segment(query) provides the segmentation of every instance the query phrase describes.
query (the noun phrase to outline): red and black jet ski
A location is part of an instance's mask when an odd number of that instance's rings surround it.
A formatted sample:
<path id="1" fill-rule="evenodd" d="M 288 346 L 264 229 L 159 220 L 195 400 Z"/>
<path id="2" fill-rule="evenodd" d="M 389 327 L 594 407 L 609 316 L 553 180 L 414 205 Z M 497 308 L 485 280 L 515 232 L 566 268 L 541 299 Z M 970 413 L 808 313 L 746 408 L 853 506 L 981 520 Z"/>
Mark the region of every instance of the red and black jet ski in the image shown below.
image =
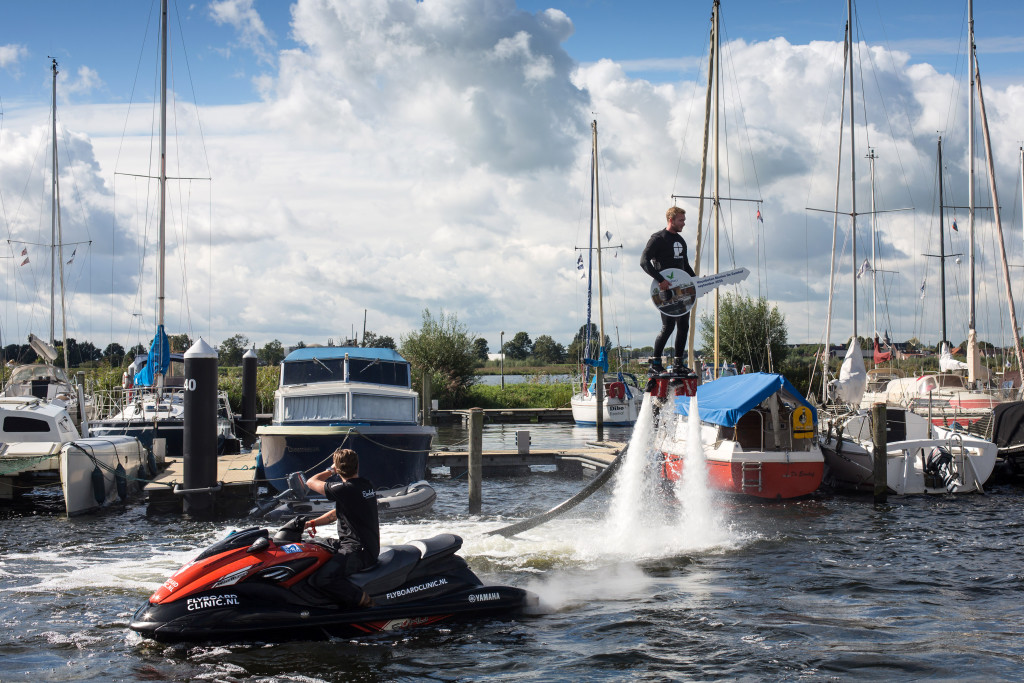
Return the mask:
<path id="1" fill-rule="evenodd" d="M 135 614 L 128 626 L 144 636 L 162 642 L 323 639 L 332 636 L 346 637 L 432 624 L 448 619 L 515 614 L 537 601 L 534 595 L 520 588 L 484 585 L 457 553 L 463 539 L 450 533 L 402 545 L 383 547 L 376 565 L 347 578 L 371 596 L 375 605 L 365 608 L 339 606 L 308 584 L 308 578 L 326 562 L 333 551 L 313 541 L 302 542 L 303 525 L 308 515 L 294 518 L 272 536 L 267 528 L 251 528 L 234 532 L 206 549 L 172 575 Z"/>

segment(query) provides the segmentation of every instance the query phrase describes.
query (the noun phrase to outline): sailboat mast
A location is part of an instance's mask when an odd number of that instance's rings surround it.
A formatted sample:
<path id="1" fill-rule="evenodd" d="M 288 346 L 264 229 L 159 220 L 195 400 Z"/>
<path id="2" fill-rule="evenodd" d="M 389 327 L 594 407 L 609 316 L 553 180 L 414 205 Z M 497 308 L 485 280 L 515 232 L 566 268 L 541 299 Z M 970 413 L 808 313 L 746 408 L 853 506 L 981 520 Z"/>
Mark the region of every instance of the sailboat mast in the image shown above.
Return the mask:
<path id="1" fill-rule="evenodd" d="M 713 8 L 714 44 L 715 57 L 713 61 L 714 71 L 714 187 L 713 191 L 714 231 L 714 273 L 719 274 L 719 237 L 720 215 L 720 196 L 719 192 L 720 176 L 719 154 L 720 150 L 720 80 L 721 76 L 720 61 L 719 2 L 715 0 Z M 719 288 L 715 288 L 714 364 L 713 371 L 713 377 L 718 379 L 720 366 L 719 349 L 719 320 L 720 298 Z"/>
<path id="2" fill-rule="evenodd" d="M 57 257 L 56 253 L 57 243 L 57 195 L 58 173 L 56 109 L 57 104 L 56 95 L 56 82 L 59 71 L 56 59 L 52 59 L 51 69 L 52 73 L 51 120 L 52 128 L 51 133 L 52 147 L 51 180 L 51 239 L 50 243 L 51 259 L 51 276 L 49 342 L 54 345 L 55 341 L 54 317 L 55 313 L 55 290 Z"/>
<path id="3" fill-rule="evenodd" d="M 603 284 L 601 238 L 599 203 L 599 172 L 597 138 L 597 122 L 592 120 L 593 156 L 594 215 L 597 241 L 599 329 L 598 361 L 600 361 L 605 339 L 603 309 Z M 596 402 L 596 425 L 598 440 L 602 439 L 603 416 L 604 380 L 603 368 L 599 362 L 596 368 L 595 396 Z"/>
<path id="4" fill-rule="evenodd" d="M 1002 272 L 1006 293 L 1015 352 L 1018 365 L 1018 370 L 1024 373 L 1024 351 L 1022 351 L 1014 303 L 1000 215 L 993 154 L 988 123 L 986 115 L 979 71 L 976 71 L 981 118 L 983 125 L 983 133 L 993 208 L 1001 260 Z M 977 70 L 977 63 L 975 59 L 975 67 Z"/>
<path id="5" fill-rule="evenodd" d="M 853 53 L 852 6 L 852 0 L 847 0 L 848 15 L 847 30 L 847 38 L 849 46 L 848 57 L 850 109 L 851 187 L 851 214 L 852 260 L 854 272 L 853 290 L 853 337 L 858 339 L 857 318 L 857 300 L 856 271 L 858 267 L 857 261 L 856 222 L 857 215 L 856 204 L 855 123 Z"/>
<path id="6" fill-rule="evenodd" d="M 159 241 L 157 310 L 157 330 L 162 331 L 164 323 L 165 289 L 166 189 L 166 141 L 167 107 L 167 51 L 168 13 L 167 0 L 162 0 L 161 5 L 161 86 L 160 151 L 159 155 L 160 173 Z M 163 358 L 163 349 L 159 349 L 155 380 L 159 391 L 164 386 L 164 371 L 159 360 Z M 162 344 L 163 334 L 158 334 L 158 345 Z"/>
<path id="7" fill-rule="evenodd" d="M 873 332 L 876 337 L 878 331 L 877 318 L 877 258 L 876 249 L 877 245 L 876 226 L 875 176 L 875 160 L 877 157 L 873 148 L 869 148 L 869 154 L 865 157 L 869 159 L 870 167 L 871 199 L 871 246 L 872 258 L 871 262 L 872 276 L 872 316 Z"/>
<path id="8" fill-rule="evenodd" d="M 940 301 L 942 336 L 940 343 L 940 352 L 942 343 L 948 341 L 947 333 L 946 306 L 945 256 L 944 245 L 945 239 L 943 211 L 944 207 L 943 174 L 941 135 L 939 136 L 937 149 L 939 206 L 939 235 L 940 257 Z"/>
<path id="9" fill-rule="evenodd" d="M 969 97 L 968 130 L 968 159 L 969 175 L 968 200 L 969 282 L 969 310 L 968 317 L 969 337 L 975 333 L 975 196 L 975 156 L 974 143 L 975 134 L 974 130 L 975 122 L 975 55 L 973 9 L 973 0 L 968 0 L 968 21 L 969 35 L 968 42 L 970 78 Z"/>
<path id="10" fill-rule="evenodd" d="M 713 3 L 713 18 L 710 39 L 708 72 L 702 145 L 702 151 L 697 225 L 695 249 L 694 271 L 699 276 L 701 272 L 701 256 L 703 249 L 703 224 L 705 193 L 707 177 L 707 169 L 710 123 L 713 83 L 717 57 L 715 49 L 717 32 L 717 27 L 713 19 L 717 14 L 718 0 Z M 697 317 L 696 310 L 692 310 L 688 333 L 688 367 L 695 368 L 695 334 Z"/>

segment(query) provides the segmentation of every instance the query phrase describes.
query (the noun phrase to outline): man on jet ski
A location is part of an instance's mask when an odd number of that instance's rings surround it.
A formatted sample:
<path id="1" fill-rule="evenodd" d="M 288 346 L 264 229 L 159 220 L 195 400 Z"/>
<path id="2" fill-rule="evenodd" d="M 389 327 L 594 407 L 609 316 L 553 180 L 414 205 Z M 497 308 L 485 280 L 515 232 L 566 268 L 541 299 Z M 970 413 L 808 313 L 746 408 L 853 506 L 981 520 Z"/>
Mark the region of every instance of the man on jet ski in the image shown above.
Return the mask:
<path id="1" fill-rule="evenodd" d="M 338 540 L 327 541 L 336 554 L 310 578 L 310 584 L 343 604 L 364 607 L 373 606 L 373 602 L 366 593 L 348 581 L 345 577 L 376 564 L 380 549 L 380 539 L 377 500 L 373 484 L 368 480 L 358 476 L 358 456 L 354 450 L 339 448 L 332 454 L 333 462 L 332 467 L 307 479 L 306 484 L 310 490 L 335 502 L 335 509 L 305 523 L 305 527 L 313 536 L 317 526 L 337 521 Z M 336 475 L 341 481 L 328 481 Z"/>

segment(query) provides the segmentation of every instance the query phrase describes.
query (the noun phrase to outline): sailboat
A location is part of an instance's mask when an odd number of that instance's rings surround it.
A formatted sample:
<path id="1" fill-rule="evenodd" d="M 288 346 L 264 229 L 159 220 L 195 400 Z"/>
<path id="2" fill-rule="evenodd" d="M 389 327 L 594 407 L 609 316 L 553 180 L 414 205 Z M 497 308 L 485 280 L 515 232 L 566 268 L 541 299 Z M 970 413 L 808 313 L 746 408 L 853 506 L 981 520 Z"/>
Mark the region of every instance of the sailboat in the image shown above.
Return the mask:
<path id="1" fill-rule="evenodd" d="M 886 485 L 893 493 L 900 494 L 980 492 L 995 466 L 996 449 L 992 443 L 966 435 L 949 435 L 934 437 L 929 420 L 905 407 L 887 407 L 886 412 Z M 856 284 L 853 285 L 853 335 L 837 379 L 823 382 L 822 399 L 824 407 L 819 425 L 819 440 L 826 462 L 825 483 L 835 488 L 858 491 L 874 491 L 874 445 L 870 413 L 859 407 L 866 388 L 867 376 L 857 334 Z M 846 27 L 844 77 L 849 79 L 850 125 L 851 223 L 853 251 L 852 262 L 857 269 L 856 234 L 856 170 L 854 108 L 853 20 L 852 0 L 847 0 L 848 19 Z M 829 314 L 826 329 L 825 348 L 829 348 L 829 336 L 831 325 L 836 240 L 834 235 L 832 264 L 830 276 Z"/>
<path id="2" fill-rule="evenodd" d="M 597 257 L 599 325 L 597 344 L 590 340 L 592 326 L 590 313 L 591 309 L 593 269 L 588 273 L 587 318 L 585 328 L 586 341 L 583 348 L 588 355 L 593 346 L 599 348 L 598 359 L 585 358 L 580 387 L 573 395 L 570 402 L 574 420 L 577 425 L 597 425 L 599 429 L 604 425 L 625 426 L 633 425 L 637 420 L 643 400 L 643 391 L 634 375 L 620 371 L 613 375 L 606 375 L 609 369 L 605 341 L 603 307 L 603 277 L 601 267 L 602 254 L 599 203 L 597 125 L 596 119 L 592 124 L 592 144 L 591 205 L 592 209 L 591 236 L 591 264 L 594 251 Z M 593 240 L 596 233 L 597 246 L 593 247 Z"/>
<path id="3" fill-rule="evenodd" d="M 93 431 L 98 435 L 126 434 L 138 437 L 151 451 L 158 440 L 163 440 L 165 456 L 181 456 L 184 431 L 184 360 L 182 354 L 171 354 L 169 339 L 164 327 L 167 181 L 167 53 L 168 15 L 167 0 L 161 0 L 160 56 L 159 209 L 159 254 L 157 264 L 157 320 L 156 331 L 147 356 L 135 359 L 128 375 L 124 392 L 119 392 L 106 416 L 93 424 Z M 237 447 L 227 395 L 220 392 L 218 396 L 218 453 Z"/>
<path id="4" fill-rule="evenodd" d="M 68 348 L 66 329 L 63 245 L 60 205 L 57 141 L 57 126 L 56 93 L 58 66 L 56 59 L 51 59 L 52 87 L 51 126 L 51 238 L 49 246 L 50 256 L 50 313 L 48 342 L 34 334 L 29 334 L 29 345 L 44 362 L 19 365 L 12 368 L 11 376 L 0 392 L 0 396 L 11 397 L 21 396 L 38 398 L 47 401 L 56 401 L 65 406 L 79 428 L 87 432 L 86 420 L 90 417 L 91 399 L 76 384 L 69 380 L 69 358 L 65 352 L 63 367 L 55 365 L 58 353 L 54 346 L 56 342 L 55 323 L 58 281 L 61 318 L 61 336 L 64 350 Z"/>
<path id="5" fill-rule="evenodd" d="M 965 373 L 970 364 L 953 358 L 947 334 L 945 260 L 960 254 L 945 254 L 945 231 L 943 218 L 944 198 L 942 151 L 942 139 L 940 135 L 937 145 L 938 190 L 939 208 L 938 233 L 939 254 L 924 254 L 939 259 L 941 341 L 938 373 L 931 372 L 908 378 L 900 371 L 890 368 L 876 368 L 868 373 L 869 389 L 861 399 L 860 408 L 869 409 L 878 401 L 894 407 L 908 409 L 931 420 L 935 425 L 946 427 L 956 424 L 966 426 L 990 415 L 1003 398 L 971 386 Z"/>
<path id="6" fill-rule="evenodd" d="M 817 421 L 817 411 L 783 375 L 772 373 L 736 373 L 735 367 L 723 362 L 718 368 L 717 293 L 716 289 L 715 360 L 703 382 L 695 391 L 700 422 L 700 440 L 706 463 L 709 487 L 719 492 L 769 500 L 797 498 L 813 493 L 821 484 L 824 466 L 823 456 L 814 438 Z M 682 479 L 691 433 L 687 420 L 666 418 L 662 408 L 656 447 L 662 454 L 661 474 L 668 482 Z M 713 3 L 708 90 L 708 101 L 714 92 L 716 141 L 714 197 L 715 225 L 719 220 L 719 206 L 717 148 L 719 67 L 720 57 L 720 2 Z M 690 409 L 690 391 L 677 392 L 673 405 L 676 416 L 688 416 Z M 715 268 L 718 273 L 717 238 Z M 691 334 L 690 351 L 692 360 L 693 346 Z"/>
<path id="7" fill-rule="evenodd" d="M 67 355 L 64 370 L 54 364 L 58 354 L 53 345 L 32 334 L 29 346 L 47 362 L 16 367 L 0 398 L 0 502 L 8 502 L 26 495 L 38 485 L 61 484 L 67 516 L 79 515 L 129 497 L 129 483 L 150 476 L 142 445 L 133 437 L 89 438 L 88 420 L 84 411 L 87 401 L 80 385 L 73 385 L 66 379 Z M 57 161 L 56 104 L 57 61 L 52 59 L 53 92 L 52 115 L 53 126 L 52 193 L 52 250 L 57 251 L 51 263 L 60 273 L 62 310 L 64 300 Z M 50 333 L 53 340 L 54 322 L 55 277 L 51 277 L 51 310 Z"/>

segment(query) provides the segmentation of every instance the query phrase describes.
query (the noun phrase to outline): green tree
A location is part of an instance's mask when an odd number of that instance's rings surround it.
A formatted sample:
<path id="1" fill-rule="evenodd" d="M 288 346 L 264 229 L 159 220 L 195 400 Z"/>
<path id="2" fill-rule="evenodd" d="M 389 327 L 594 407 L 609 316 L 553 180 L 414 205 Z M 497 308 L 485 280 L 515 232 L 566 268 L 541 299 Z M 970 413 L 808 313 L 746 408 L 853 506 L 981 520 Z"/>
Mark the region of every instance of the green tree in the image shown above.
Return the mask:
<path id="1" fill-rule="evenodd" d="M 468 389 L 476 380 L 474 372 L 477 363 L 472 338 L 465 326 L 459 322 L 455 314 L 446 314 L 443 310 L 435 320 L 428 309 L 424 309 L 422 328 L 402 337 L 400 354 L 412 364 L 414 386 L 421 386 L 424 371 L 431 376 L 432 394 L 442 407 L 451 407 L 464 397 Z"/>
<path id="2" fill-rule="evenodd" d="M 125 356 L 125 349 L 119 344 L 115 342 L 110 344 L 103 350 L 103 358 L 107 359 L 111 367 L 117 367 L 121 365 Z"/>
<path id="3" fill-rule="evenodd" d="M 184 334 L 173 335 L 169 335 L 170 349 L 172 353 L 184 353 L 190 349 L 194 342 L 188 334 Z"/>
<path id="4" fill-rule="evenodd" d="M 241 366 L 243 356 L 250 344 L 249 339 L 243 335 L 236 334 L 221 343 L 218 348 L 218 361 L 220 366 L 225 367 L 234 367 Z"/>
<path id="5" fill-rule="evenodd" d="M 140 343 L 131 348 L 128 353 L 129 361 L 133 360 L 136 356 L 147 356 L 148 352 L 147 348 Z"/>
<path id="6" fill-rule="evenodd" d="M 483 361 L 487 361 L 488 359 L 489 348 L 487 340 L 481 337 L 478 337 L 473 341 L 474 351 L 478 360 Z"/>
<path id="7" fill-rule="evenodd" d="M 574 362 L 579 362 L 586 356 L 595 359 L 599 356 L 598 342 L 599 336 L 599 331 L 597 325 L 592 322 L 590 324 L 590 344 L 589 355 L 584 346 L 586 342 L 587 324 L 582 325 L 567 349 L 567 358 Z M 610 348 L 611 344 L 610 337 L 605 334 L 605 347 Z"/>
<path id="8" fill-rule="evenodd" d="M 751 366 L 752 371 L 767 371 L 769 367 L 769 354 L 776 372 L 781 369 L 788 353 L 787 337 L 788 333 L 784 316 L 776 306 L 769 306 L 767 299 L 726 293 L 720 298 L 719 315 L 719 353 L 723 360 Z M 712 358 L 714 351 L 714 318 L 706 313 L 700 317 L 702 352 L 705 358 Z"/>
<path id="9" fill-rule="evenodd" d="M 541 335 L 535 341 L 533 345 L 533 355 L 536 360 L 544 364 L 557 364 L 565 362 L 566 352 L 565 348 L 562 344 L 558 343 L 549 335 Z"/>
<path id="10" fill-rule="evenodd" d="M 376 348 L 386 348 L 396 350 L 397 346 L 393 338 L 389 336 L 379 335 L 371 331 L 367 331 L 364 336 L 361 346 L 363 347 Z"/>
<path id="11" fill-rule="evenodd" d="M 265 344 L 257 353 L 257 358 L 269 366 L 277 366 L 285 356 L 283 345 L 279 340 L 276 339 Z"/>
<path id="12" fill-rule="evenodd" d="M 504 352 L 507 357 L 514 360 L 524 360 L 531 354 L 533 343 L 528 334 L 524 330 L 516 333 L 512 339 L 504 345 Z"/>

